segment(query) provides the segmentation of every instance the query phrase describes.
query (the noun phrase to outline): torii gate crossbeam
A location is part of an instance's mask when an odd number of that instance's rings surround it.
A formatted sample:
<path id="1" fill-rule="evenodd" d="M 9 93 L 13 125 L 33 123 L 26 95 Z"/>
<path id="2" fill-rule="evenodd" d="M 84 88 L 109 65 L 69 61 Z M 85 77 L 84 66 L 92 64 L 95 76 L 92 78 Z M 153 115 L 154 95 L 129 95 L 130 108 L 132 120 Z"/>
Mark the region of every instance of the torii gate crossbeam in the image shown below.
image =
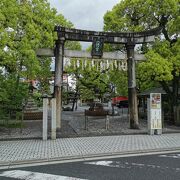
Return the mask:
<path id="1" fill-rule="evenodd" d="M 67 28 L 60 26 L 55 26 L 55 31 L 56 31 L 58 35 L 58 39 L 61 40 L 80 41 L 93 42 L 93 38 L 98 36 L 99 37 L 103 37 L 104 41 L 104 43 L 123 44 L 125 44 L 129 42 L 130 41 L 134 43 L 135 44 L 141 44 L 147 42 L 153 42 L 154 40 L 154 36 L 159 34 L 161 30 L 161 28 L 159 27 L 148 31 L 136 32 L 106 32 L 90 31 L 77 29 Z"/>
<path id="2" fill-rule="evenodd" d="M 64 57 L 73 58 L 88 58 L 92 59 L 92 56 L 90 52 L 84 51 L 72 50 L 64 49 Z M 119 53 L 118 51 L 113 51 L 115 52 L 103 52 L 103 57 L 102 55 L 101 59 L 114 60 L 123 60 L 127 59 L 127 54 L 123 53 Z M 55 56 L 54 51 L 54 49 L 48 48 L 40 48 L 42 49 L 37 49 L 36 54 L 38 56 L 50 57 L 54 57 Z M 142 61 L 146 59 L 144 55 L 143 54 L 139 54 L 135 53 L 134 56 L 135 61 Z"/>

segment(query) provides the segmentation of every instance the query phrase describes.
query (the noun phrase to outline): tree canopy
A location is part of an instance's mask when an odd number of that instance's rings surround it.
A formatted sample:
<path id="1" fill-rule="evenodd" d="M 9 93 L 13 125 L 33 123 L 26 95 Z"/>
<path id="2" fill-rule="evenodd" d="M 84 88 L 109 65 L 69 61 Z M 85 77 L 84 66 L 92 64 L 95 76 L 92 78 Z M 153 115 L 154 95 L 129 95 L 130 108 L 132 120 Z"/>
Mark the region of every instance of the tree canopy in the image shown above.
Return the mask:
<path id="1" fill-rule="evenodd" d="M 99 59 L 100 60 L 78 59 L 71 59 L 69 66 L 66 67 L 66 72 L 76 79 L 76 86 L 80 94 L 82 100 L 90 100 L 98 98 L 100 100 L 110 100 L 110 98 L 119 95 L 127 95 L 127 79 L 126 72 L 122 68 L 121 71 L 114 60 L 110 62 L 105 60 L 104 61 Z"/>
<path id="2" fill-rule="evenodd" d="M 29 78 L 33 78 L 37 75 L 37 71 L 41 70 L 41 65 L 36 56 L 35 51 L 37 48 L 46 47 L 54 47 L 54 40 L 56 39 L 56 35 L 54 32 L 54 27 L 57 23 L 67 27 L 73 27 L 72 23 L 66 20 L 61 14 L 57 14 L 56 10 L 50 7 L 50 5 L 47 0 L 21 0 L 19 1 L 15 0 L 11 0 L 7 1 L 3 0 L 0 3 L 0 37 L 1 41 L 0 50 L 1 66 L 5 66 L 7 70 L 12 71 L 19 71 L 23 65 L 26 69 L 26 73 Z"/>
<path id="3" fill-rule="evenodd" d="M 140 0 L 122 0 L 118 4 L 114 6 L 112 10 L 107 12 L 104 16 L 104 30 L 117 32 L 118 31 L 126 32 L 129 31 L 134 32 L 147 30 L 152 29 L 156 27 L 162 27 L 162 34 L 158 37 L 156 39 L 155 43 L 143 45 L 140 52 L 147 52 L 146 57 L 148 60 L 138 65 L 138 77 L 142 85 L 143 80 L 146 83 L 151 81 L 158 82 L 164 89 L 167 93 L 169 98 L 170 105 L 172 107 L 178 104 L 178 90 L 180 82 L 180 58 L 179 54 L 180 46 L 180 5 L 178 0 L 146 0 L 148 1 Z"/>
<path id="4" fill-rule="evenodd" d="M 73 27 L 73 24 L 69 21 L 61 14 L 57 13 L 56 9 L 50 7 L 48 0 L 1 0 L 0 3 L 0 60 L 1 78 L 3 79 L 3 83 L 0 84 L 0 101 L 4 103 L 6 102 L 7 98 L 5 98 L 6 93 L 4 93 L 3 88 L 6 88 L 7 92 L 13 90 L 14 96 L 18 93 L 24 92 L 21 85 L 25 85 L 20 81 L 23 79 L 26 81 L 34 79 L 41 81 L 42 88 L 48 83 L 48 78 L 52 76 L 50 69 L 51 58 L 40 58 L 36 56 L 36 49 L 44 47 L 53 47 L 57 38 L 57 36 L 54 30 L 54 26 L 59 24 L 66 27 Z M 66 47 L 77 49 L 81 48 L 79 43 L 73 43 L 67 43 Z M 16 84 L 12 87 L 7 84 L 12 81 Z M 15 98 L 13 97 L 7 96 L 11 100 Z M 44 89 L 46 92 L 47 88 Z"/>

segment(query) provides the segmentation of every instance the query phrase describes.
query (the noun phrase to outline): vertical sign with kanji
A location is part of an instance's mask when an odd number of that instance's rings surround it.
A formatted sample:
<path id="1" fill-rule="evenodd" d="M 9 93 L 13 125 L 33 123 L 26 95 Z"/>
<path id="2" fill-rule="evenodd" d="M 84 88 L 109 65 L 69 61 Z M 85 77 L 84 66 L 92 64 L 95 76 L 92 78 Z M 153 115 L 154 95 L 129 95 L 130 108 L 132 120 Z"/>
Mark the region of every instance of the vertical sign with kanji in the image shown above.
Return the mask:
<path id="1" fill-rule="evenodd" d="M 150 97 L 148 109 L 148 127 L 150 131 L 150 134 L 154 134 L 156 132 L 153 130 L 156 130 L 157 134 L 161 134 L 162 130 L 162 126 L 161 105 L 161 94 L 159 93 L 150 93 Z"/>
<path id="2" fill-rule="evenodd" d="M 92 51 L 91 52 L 92 57 L 100 57 L 98 58 L 102 57 L 103 53 L 104 38 L 100 37 L 96 36 L 98 37 L 93 37 Z"/>

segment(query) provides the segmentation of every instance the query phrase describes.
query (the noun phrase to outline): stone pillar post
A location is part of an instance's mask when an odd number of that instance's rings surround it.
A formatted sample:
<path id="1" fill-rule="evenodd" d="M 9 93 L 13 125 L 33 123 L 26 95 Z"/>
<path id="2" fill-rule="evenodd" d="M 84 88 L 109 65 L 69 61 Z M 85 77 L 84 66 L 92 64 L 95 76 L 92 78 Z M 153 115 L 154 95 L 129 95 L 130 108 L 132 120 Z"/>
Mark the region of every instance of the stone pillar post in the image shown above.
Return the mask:
<path id="1" fill-rule="evenodd" d="M 47 140 L 48 126 L 48 102 L 49 102 L 48 98 L 43 98 L 43 140 Z"/>
<path id="2" fill-rule="evenodd" d="M 54 140 L 56 139 L 56 100 L 57 99 L 53 98 L 51 100 L 51 139 Z"/>

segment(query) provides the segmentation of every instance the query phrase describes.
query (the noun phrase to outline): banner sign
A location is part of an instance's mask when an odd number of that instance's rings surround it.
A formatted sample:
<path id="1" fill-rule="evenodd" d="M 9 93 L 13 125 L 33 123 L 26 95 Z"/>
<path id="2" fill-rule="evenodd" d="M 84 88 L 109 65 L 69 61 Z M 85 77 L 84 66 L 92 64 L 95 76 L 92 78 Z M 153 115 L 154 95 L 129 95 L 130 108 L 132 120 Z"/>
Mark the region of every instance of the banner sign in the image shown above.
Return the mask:
<path id="1" fill-rule="evenodd" d="M 159 93 L 150 93 L 150 102 L 149 117 L 150 129 L 162 129 L 162 125 L 161 112 L 161 94 Z"/>

